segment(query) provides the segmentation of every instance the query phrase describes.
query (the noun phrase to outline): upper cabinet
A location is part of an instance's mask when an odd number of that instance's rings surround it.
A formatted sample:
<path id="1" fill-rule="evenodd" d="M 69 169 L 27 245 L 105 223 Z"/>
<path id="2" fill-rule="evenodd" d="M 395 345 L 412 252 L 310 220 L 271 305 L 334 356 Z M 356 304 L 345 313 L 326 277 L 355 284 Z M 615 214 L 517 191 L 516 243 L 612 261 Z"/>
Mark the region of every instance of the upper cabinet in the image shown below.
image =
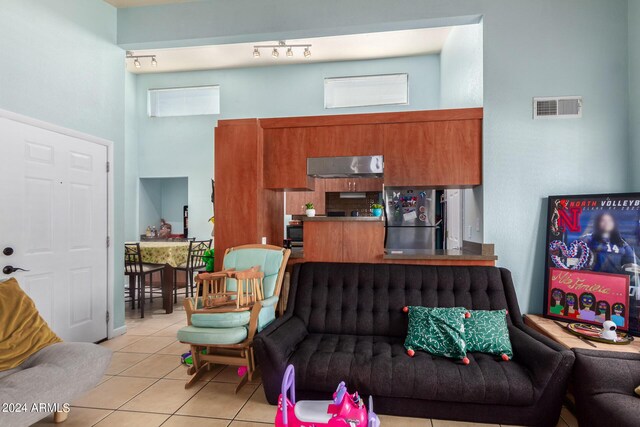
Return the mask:
<path id="1" fill-rule="evenodd" d="M 309 136 L 308 128 L 297 127 L 295 128 L 276 128 L 263 130 L 264 146 L 263 144 L 264 187 L 268 189 L 291 190 L 295 191 L 314 190 L 314 180 L 307 176 L 306 167 L 307 154 L 305 142 Z"/>
<path id="2" fill-rule="evenodd" d="M 449 120 L 391 124 L 384 124 L 384 181 L 386 186 L 421 186 L 444 187 L 471 187 L 482 183 L 482 119 L 468 119 L 466 120 Z"/>
<path id="3" fill-rule="evenodd" d="M 306 128 L 308 137 L 305 142 L 308 157 L 328 157 L 351 156 L 380 155 L 383 149 L 382 125 L 345 125 L 343 126 L 323 126 Z"/>
<path id="4" fill-rule="evenodd" d="M 325 179 L 325 192 L 381 192 L 383 188 L 383 178 L 339 178 L 335 179 Z"/>

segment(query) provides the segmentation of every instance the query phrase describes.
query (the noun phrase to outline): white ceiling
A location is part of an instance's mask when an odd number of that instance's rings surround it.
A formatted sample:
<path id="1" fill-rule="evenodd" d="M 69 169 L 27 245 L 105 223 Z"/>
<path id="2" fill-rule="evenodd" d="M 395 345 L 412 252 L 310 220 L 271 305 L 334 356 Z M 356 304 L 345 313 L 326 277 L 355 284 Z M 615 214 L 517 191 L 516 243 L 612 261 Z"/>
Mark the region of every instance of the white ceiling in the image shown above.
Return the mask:
<path id="1" fill-rule="evenodd" d="M 136 7 L 154 5 L 176 3 L 183 3 L 195 0 L 103 0 L 106 2 L 118 8 Z"/>
<path id="2" fill-rule="evenodd" d="M 253 58 L 253 45 L 261 45 L 278 44 L 276 40 L 260 42 L 218 45 L 182 48 L 139 50 L 133 52 L 139 55 L 157 55 L 158 67 L 151 67 L 149 58 L 140 58 L 141 68 L 135 68 L 132 59 L 127 60 L 127 70 L 134 73 L 145 73 L 266 66 L 301 63 L 358 60 L 434 54 L 440 52 L 451 30 L 451 27 L 432 28 L 361 34 L 290 40 L 285 40 L 289 44 L 312 44 L 310 58 L 303 57 L 303 48 L 294 48 L 294 57 L 286 57 L 286 49 L 279 49 L 279 58 L 275 59 L 271 56 L 272 49 L 262 49 L 260 58 Z"/>

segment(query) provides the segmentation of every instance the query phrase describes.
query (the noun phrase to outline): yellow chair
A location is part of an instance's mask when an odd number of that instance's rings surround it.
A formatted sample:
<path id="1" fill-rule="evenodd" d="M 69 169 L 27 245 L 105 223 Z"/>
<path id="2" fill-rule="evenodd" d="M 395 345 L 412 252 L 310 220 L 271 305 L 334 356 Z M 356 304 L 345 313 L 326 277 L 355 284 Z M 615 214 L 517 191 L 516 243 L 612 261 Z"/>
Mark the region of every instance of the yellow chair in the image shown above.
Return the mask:
<path id="1" fill-rule="evenodd" d="M 214 363 L 247 367 L 247 371 L 242 377 L 236 389 L 236 393 L 248 380 L 252 380 L 256 369 L 252 346 L 254 336 L 274 320 L 287 262 L 291 250 L 269 245 L 245 245 L 229 249 L 225 252 L 222 271 L 213 273 L 202 273 L 197 276 L 198 292 L 194 298 L 185 299 L 184 305 L 187 313 L 187 326 L 178 330 L 178 340 L 191 346 L 193 365 L 188 374 L 193 375 L 184 388 L 191 387 Z"/>

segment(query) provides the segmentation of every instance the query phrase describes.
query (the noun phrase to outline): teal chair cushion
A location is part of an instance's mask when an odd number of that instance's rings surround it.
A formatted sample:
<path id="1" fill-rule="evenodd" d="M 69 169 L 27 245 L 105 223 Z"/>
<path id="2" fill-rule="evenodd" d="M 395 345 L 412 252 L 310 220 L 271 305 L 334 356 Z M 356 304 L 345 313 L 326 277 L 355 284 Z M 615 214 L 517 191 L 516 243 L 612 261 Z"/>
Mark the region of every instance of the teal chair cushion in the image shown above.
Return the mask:
<path id="1" fill-rule="evenodd" d="M 262 301 L 261 300 L 262 307 L 258 316 L 258 333 L 262 330 L 267 326 L 273 321 L 275 320 L 275 312 L 277 303 L 280 298 L 273 296 Z"/>
<path id="2" fill-rule="evenodd" d="M 242 311 L 240 312 L 214 313 L 194 313 L 191 317 L 191 322 L 193 326 L 205 328 L 233 328 L 248 325 L 250 320 L 250 311 Z"/>
<path id="3" fill-rule="evenodd" d="M 284 255 L 282 250 L 255 248 L 249 249 L 237 249 L 230 252 L 224 257 L 223 268 L 228 269 L 234 268 L 237 270 L 245 270 L 257 265 L 261 266 L 260 271 L 264 272 L 263 286 L 265 298 L 273 296 L 275 292 L 275 288 L 278 274 Z M 237 287 L 234 279 L 229 279 L 227 285 L 227 290 L 236 290 Z"/>
<path id="4" fill-rule="evenodd" d="M 243 327 L 225 328 L 204 328 L 193 326 L 182 327 L 177 333 L 177 337 L 180 342 L 199 345 L 213 345 L 217 344 L 221 345 L 228 344 L 236 344 L 244 341 L 247 337 L 247 328 Z"/>

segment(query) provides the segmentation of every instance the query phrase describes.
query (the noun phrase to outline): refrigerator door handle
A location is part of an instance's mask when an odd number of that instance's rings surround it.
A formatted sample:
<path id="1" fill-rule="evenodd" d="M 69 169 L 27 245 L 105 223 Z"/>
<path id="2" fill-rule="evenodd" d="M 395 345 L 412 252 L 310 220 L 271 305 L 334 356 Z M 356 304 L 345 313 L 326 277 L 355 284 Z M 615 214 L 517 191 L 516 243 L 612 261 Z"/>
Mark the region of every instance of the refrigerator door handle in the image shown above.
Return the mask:
<path id="1" fill-rule="evenodd" d="M 385 227 L 383 247 L 383 251 L 387 246 L 388 228 L 388 221 L 387 210 L 388 204 L 387 204 L 385 188 L 384 183 L 383 184 L 382 191 L 382 195 L 383 207 L 382 212 L 384 219 Z"/>

